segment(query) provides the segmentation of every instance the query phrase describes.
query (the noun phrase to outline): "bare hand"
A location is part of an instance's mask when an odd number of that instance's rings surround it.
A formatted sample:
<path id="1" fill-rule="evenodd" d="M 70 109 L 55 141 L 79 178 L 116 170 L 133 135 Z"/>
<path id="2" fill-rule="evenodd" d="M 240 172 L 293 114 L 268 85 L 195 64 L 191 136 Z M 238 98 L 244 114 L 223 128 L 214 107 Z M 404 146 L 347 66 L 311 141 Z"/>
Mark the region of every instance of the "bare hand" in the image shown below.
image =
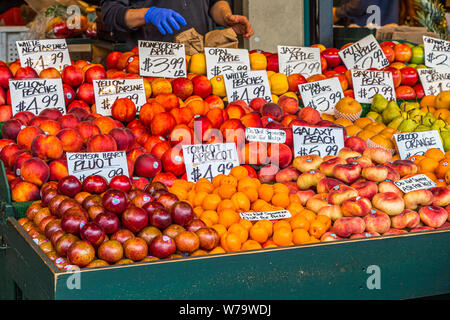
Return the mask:
<path id="1" fill-rule="evenodd" d="M 230 27 L 235 31 L 237 35 L 241 35 L 244 39 L 248 39 L 249 38 L 254 34 L 254 32 L 249 21 L 248 20 L 245 16 L 237 15 L 229 15 L 224 18 L 226 23 L 228 27 Z"/>

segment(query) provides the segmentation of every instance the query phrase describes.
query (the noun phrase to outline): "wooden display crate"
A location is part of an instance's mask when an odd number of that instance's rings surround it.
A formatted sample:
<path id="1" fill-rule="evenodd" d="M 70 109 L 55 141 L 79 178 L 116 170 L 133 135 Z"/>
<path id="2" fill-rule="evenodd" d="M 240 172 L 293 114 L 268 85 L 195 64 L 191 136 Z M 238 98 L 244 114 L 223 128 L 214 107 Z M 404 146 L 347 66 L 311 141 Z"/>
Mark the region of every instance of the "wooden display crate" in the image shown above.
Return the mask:
<path id="1" fill-rule="evenodd" d="M 349 240 L 206 256 L 201 256 L 86 269 L 76 272 L 58 270 L 51 261 L 22 228 L 14 218 L 8 218 L 6 229 L 6 239 L 11 248 L 7 252 L 7 269 L 25 299 L 78 299 L 82 300 L 99 299 L 145 299 L 158 300 L 180 299 L 217 300 L 221 299 L 238 300 L 337 299 L 401 299 L 422 297 L 450 293 L 450 252 L 448 248 L 450 241 L 450 230 L 439 230 L 353 240 Z"/>

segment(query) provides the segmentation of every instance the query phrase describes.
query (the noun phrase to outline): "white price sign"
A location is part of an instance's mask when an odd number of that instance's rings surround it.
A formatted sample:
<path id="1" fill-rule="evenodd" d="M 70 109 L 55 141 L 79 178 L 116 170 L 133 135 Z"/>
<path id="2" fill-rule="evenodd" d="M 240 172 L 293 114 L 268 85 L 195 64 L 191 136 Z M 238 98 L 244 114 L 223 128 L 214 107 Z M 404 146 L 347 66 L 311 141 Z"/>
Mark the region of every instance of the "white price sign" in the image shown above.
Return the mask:
<path id="1" fill-rule="evenodd" d="M 257 128 L 251 127 L 246 127 L 245 133 L 246 139 L 251 142 L 274 143 L 281 143 L 281 144 L 286 142 L 286 132 L 282 130 L 276 129 Z"/>
<path id="2" fill-rule="evenodd" d="M 307 83 L 299 85 L 299 90 L 305 107 L 311 107 L 317 110 L 321 113 L 329 114 L 334 115 L 334 109 L 336 105 L 344 96 L 343 90 L 339 80 L 336 76 L 328 79 Z"/>
<path id="3" fill-rule="evenodd" d="M 50 108 L 57 108 L 63 114 L 65 114 L 65 104 L 64 93 L 61 79 L 27 79 L 25 80 L 10 80 L 9 84 L 11 100 L 12 114 L 14 115 L 19 112 L 24 111 L 28 111 L 36 115 L 38 115 L 43 109 Z"/>
<path id="4" fill-rule="evenodd" d="M 256 71 L 251 71 L 235 73 L 228 73 L 224 74 L 224 78 L 228 101 L 230 102 L 240 100 L 244 100 L 248 104 L 255 98 L 260 97 L 271 103 L 272 99 L 269 81 L 265 70 L 258 70 Z"/>
<path id="5" fill-rule="evenodd" d="M 300 47 L 290 46 L 282 46 L 278 45 L 278 54 L 279 68 L 280 72 L 288 76 L 295 73 L 300 73 L 306 78 L 310 76 L 318 74 L 322 74 L 322 68 L 319 48 Z"/>
<path id="6" fill-rule="evenodd" d="M 424 49 L 425 65 L 430 68 L 441 67 L 446 67 L 450 68 L 450 43 L 448 40 L 444 40 L 426 36 L 423 36 Z"/>
<path id="7" fill-rule="evenodd" d="M 130 79 L 96 80 L 93 81 L 94 93 L 97 113 L 106 116 L 110 116 L 112 106 L 117 99 L 124 98 L 128 98 L 133 101 L 137 109 L 138 114 L 140 109 L 146 102 L 146 98 L 143 78 L 138 79 Z"/>
<path id="8" fill-rule="evenodd" d="M 56 69 L 60 72 L 67 66 L 71 65 L 71 61 L 66 41 L 65 39 L 51 39 L 49 40 L 32 40 L 16 41 L 16 45 L 21 63 L 21 67 L 32 67 L 38 74 L 43 70 L 52 67 Z"/>
<path id="9" fill-rule="evenodd" d="M 340 149 L 344 148 L 344 134 L 342 128 L 328 127 L 293 126 L 294 155 L 297 156 L 302 156 L 312 154 L 316 154 L 322 157 L 329 155 L 337 155 Z"/>
<path id="10" fill-rule="evenodd" d="M 140 75 L 143 76 L 167 78 L 187 77 L 187 70 L 185 48 L 184 44 L 167 42 L 151 41 L 145 41 L 139 40 L 138 44 L 139 52 Z"/>
<path id="11" fill-rule="evenodd" d="M 233 167 L 239 166 L 240 164 L 235 143 L 220 143 L 218 144 L 207 144 L 185 145 L 182 146 L 187 177 L 188 181 L 196 182 L 201 178 L 205 178 L 211 181 L 216 176 L 220 174 L 228 175 Z"/>
<path id="12" fill-rule="evenodd" d="M 353 84 L 355 98 L 359 103 L 363 103 L 367 104 L 372 103 L 373 98 L 376 94 L 380 94 L 390 101 L 396 101 L 396 97 L 395 90 L 392 73 L 388 71 L 355 70 L 351 70 L 351 73 Z"/>
<path id="13" fill-rule="evenodd" d="M 366 37 L 342 50 L 338 53 L 348 70 L 349 69 L 361 69 L 365 70 L 373 68 L 377 69 L 381 69 L 385 67 L 389 66 L 389 62 L 379 44 L 376 39 L 372 34 Z"/>
<path id="14" fill-rule="evenodd" d="M 244 219 L 251 221 L 268 220 L 272 220 L 287 219 L 292 217 L 291 213 L 287 210 L 281 210 L 279 211 L 257 212 L 241 212 L 240 215 L 241 218 Z"/>
<path id="15" fill-rule="evenodd" d="M 68 174 L 77 177 L 81 182 L 87 177 L 91 175 L 99 175 L 104 177 L 109 182 L 114 176 L 121 175 L 129 175 L 126 155 L 126 151 L 118 151 L 114 152 L 107 152 L 85 153 L 67 153 L 67 158 Z"/>
<path id="16" fill-rule="evenodd" d="M 437 186 L 436 185 L 429 177 L 424 174 L 420 174 L 409 178 L 401 180 L 395 181 L 394 184 L 404 193 L 408 193 L 412 191 L 432 188 Z"/>
<path id="17" fill-rule="evenodd" d="M 432 148 L 437 148 L 444 152 L 445 152 L 442 143 L 439 132 L 436 130 L 430 130 L 432 131 L 413 132 L 394 134 L 394 137 L 400 157 L 403 160 L 410 158 L 412 156 L 419 155 L 423 155 L 428 150 Z"/>
<path id="18" fill-rule="evenodd" d="M 450 90 L 450 68 L 444 67 L 433 69 L 419 69 L 418 71 L 421 83 L 424 89 L 425 95 L 437 95 L 441 92 Z"/>
<path id="19" fill-rule="evenodd" d="M 248 50 L 244 49 L 222 48 L 215 48 L 205 47 L 205 53 L 207 69 L 207 74 L 208 80 L 216 76 L 229 72 L 234 73 L 239 72 L 250 71 L 250 63 Z"/>

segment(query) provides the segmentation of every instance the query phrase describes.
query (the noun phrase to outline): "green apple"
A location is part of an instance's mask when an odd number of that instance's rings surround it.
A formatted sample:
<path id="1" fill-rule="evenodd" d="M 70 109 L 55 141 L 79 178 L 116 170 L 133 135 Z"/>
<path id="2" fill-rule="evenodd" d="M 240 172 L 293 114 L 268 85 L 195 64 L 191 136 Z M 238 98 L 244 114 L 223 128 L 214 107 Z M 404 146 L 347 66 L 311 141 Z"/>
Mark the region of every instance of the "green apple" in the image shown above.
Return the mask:
<path id="1" fill-rule="evenodd" d="M 412 58 L 410 62 L 413 64 L 417 64 L 418 65 L 423 64 L 425 60 L 424 57 L 424 48 L 423 48 L 419 46 L 416 46 L 412 48 L 412 54 L 413 52 Z"/>
<path id="2" fill-rule="evenodd" d="M 417 69 L 428 69 L 428 67 L 423 64 L 419 64 L 416 68 Z"/>

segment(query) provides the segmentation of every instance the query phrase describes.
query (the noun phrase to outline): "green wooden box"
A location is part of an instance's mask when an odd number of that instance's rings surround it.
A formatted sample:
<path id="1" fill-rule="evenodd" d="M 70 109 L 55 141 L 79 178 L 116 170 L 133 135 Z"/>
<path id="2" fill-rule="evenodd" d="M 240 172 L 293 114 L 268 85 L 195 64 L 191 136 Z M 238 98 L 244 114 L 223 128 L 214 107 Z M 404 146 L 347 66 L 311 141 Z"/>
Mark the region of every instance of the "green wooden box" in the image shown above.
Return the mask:
<path id="1" fill-rule="evenodd" d="M 7 252 L 7 268 L 24 297 L 28 299 L 68 299 L 72 300 L 109 299 L 137 299 L 166 300 L 175 299 L 218 300 L 222 299 L 237 300 L 358 299 L 403 299 L 430 296 L 450 293 L 450 252 L 448 248 L 450 241 L 450 230 L 410 233 L 364 239 L 341 241 L 204 256 L 86 269 L 77 272 L 58 270 L 44 253 L 25 232 L 14 218 L 9 218 L 6 227 L 6 238 L 11 247 Z"/>

